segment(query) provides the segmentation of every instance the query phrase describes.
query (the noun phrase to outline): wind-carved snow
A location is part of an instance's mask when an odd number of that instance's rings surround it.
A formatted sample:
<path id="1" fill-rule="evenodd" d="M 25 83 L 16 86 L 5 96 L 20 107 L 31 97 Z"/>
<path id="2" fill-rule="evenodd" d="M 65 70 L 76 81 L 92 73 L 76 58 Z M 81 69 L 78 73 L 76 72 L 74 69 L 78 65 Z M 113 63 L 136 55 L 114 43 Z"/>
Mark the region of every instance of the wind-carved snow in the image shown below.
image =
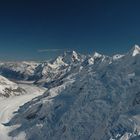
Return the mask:
<path id="1" fill-rule="evenodd" d="M 37 77 L 35 84 L 49 88 L 44 94 L 30 101 L 19 108 L 10 121 L 6 124 L 8 128 L 12 128 L 11 131 L 8 130 L 9 137 L 13 137 L 18 139 L 19 133 L 22 138 L 29 140 L 69 140 L 127 140 L 140 139 L 140 68 L 140 56 L 139 49 L 136 45 L 127 53 L 123 55 L 115 55 L 112 57 L 95 53 L 92 55 L 84 56 L 73 51 L 65 53 L 54 60 L 47 62 L 40 63 L 35 69 L 35 74 Z M 19 126 L 17 127 L 13 129 L 14 126 Z"/>

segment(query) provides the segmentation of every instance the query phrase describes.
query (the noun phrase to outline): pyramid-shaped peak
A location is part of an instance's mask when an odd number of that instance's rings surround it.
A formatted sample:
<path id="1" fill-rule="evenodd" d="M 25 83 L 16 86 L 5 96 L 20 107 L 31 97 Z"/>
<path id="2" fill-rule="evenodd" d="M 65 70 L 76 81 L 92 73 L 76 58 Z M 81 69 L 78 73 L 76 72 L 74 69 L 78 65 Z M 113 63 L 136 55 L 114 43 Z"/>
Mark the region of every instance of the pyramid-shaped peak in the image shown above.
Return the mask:
<path id="1" fill-rule="evenodd" d="M 76 62 L 80 62 L 82 58 L 82 55 L 78 53 L 75 51 L 68 51 L 64 52 L 64 54 L 62 56 L 64 62 L 68 64 L 70 64 L 74 62 L 75 63 Z"/>
<path id="2" fill-rule="evenodd" d="M 102 57 L 102 54 L 98 53 L 99 52 L 94 52 L 93 56 L 94 58 L 98 58 Z"/>
<path id="3" fill-rule="evenodd" d="M 135 44 L 134 47 L 134 49 L 140 49 L 139 45 Z"/>
<path id="4" fill-rule="evenodd" d="M 70 56 L 74 55 L 78 55 L 76 51 L 72 50 L 74 51 L 68 51 L 64 52 L 65 57 L 67 55 L 72 55 Z"/>
<path id="5" fill-rule="evenodd" d="M 134 47 L 130 50 L 132 51 L 130 51 L 132 56 L 137 56 L 135 55 L 140 54 L 140 47 L 138 45 L 134 45 Z"/>

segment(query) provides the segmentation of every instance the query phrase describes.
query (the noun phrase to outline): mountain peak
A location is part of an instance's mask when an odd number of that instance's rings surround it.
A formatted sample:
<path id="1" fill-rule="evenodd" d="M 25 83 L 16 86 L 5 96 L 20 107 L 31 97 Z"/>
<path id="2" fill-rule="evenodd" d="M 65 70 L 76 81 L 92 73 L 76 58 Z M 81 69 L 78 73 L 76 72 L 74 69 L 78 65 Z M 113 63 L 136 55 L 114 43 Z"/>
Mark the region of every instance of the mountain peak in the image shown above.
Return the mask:
<path id="1" fill-rule="evenodd" d="M 140 54 L 140 47 L 138 45 L 134 45 L 134 47 L 130 50 L 132 51 L 130 51 L 132 56 L 137 56 L 135 55 Z"/>
<path id="2" fill-rule="evenodd" d="M 76 62 L 80 61 L 81 57 L 81 55 L 75 51 L 68 51 L 64 52 L 63 58 L 64 62 L 68 63 L 68 64 L 72 62 Z"/>
<path id="3" fill-rule="evenodd" d="M 78 55 L 76 51 L 72 50 L 74 51 L 68 51 L 64 52 L 64 56 L 70 55 L 71 56 L 77 56 Z"/>
<path id="4" fill-rule="evenodd" d="M 92 58 L 101 58 L 103 55 L 95 51 L 92 56 L 94 57 Z"/>

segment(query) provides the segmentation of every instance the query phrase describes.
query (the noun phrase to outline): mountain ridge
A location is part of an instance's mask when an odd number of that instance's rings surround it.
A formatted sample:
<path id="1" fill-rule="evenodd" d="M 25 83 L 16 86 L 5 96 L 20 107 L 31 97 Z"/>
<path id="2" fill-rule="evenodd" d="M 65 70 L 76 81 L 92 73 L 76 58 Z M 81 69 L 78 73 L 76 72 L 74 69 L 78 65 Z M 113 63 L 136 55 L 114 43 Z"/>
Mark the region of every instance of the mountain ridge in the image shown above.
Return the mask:
<path id="1" fill-rule="evenodd" d="M 20 124 L 20 127 L 10 133 L 10 136 L 15 137 L 21 132 L 24 131 L 26 134 L 26 139 L 42 140 L 46 139 L 53 140 L 61 139 L 62 140 L 83 140 L 87 139 L 92 140 L 131 140 L 140 138 L 140 69 L 140 56 L 139 51 L 134 51 L 140 48 L 134 47 L 133 51 L 128 51 L 125 55 L 119 55 L 115 56 L 115 58 L 107 56 L 101 55 L 94 55 L 100 57 L 89 56 L 85 58 L 82 62 L 78 63 L 72 63 L 64 67 L 53 68 L 52 71 L 48 64 L 44 65 L 46 68 L 47 75 L 43 76 L 43 85 L 49 89 L 44 94 L 29 102 L 24 105 L 20 108 L 18 112 L 11 120 L 7 125 L 11 126 Z M 92 58 L 93 63 L 88 63 L 88 60 Z M 134 52 L 135 56 L 131 53 L 128 52 Z M 25 129 L 25 123 L 27 126 Z"/>

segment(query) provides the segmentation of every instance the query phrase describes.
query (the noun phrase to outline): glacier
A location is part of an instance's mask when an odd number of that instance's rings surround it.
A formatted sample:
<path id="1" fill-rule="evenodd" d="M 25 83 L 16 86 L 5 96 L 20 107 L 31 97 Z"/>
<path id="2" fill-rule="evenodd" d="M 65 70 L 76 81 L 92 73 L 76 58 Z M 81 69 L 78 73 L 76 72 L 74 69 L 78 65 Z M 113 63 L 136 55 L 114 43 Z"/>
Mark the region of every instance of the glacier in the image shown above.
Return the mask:
<path id="1" fill-rule="evenodd" d="M 124 54 L 119 54 L 112 56 L 103 55 L 96 52 L 91 55 L 82 55 L 74 51 L 69 51 L 56 58 L 56 59 L 45 62 L 22 62 L 21 66 L 9 61 L 7 65 L 4 65 L 5 62 L 1 62 L 0 69 L 1 75 L 9 79 L 14 79 L 16 84 L 17 80 L 32 81 L 32 86 L 46 89 L 40 92 L 34 97 L 34 96 L 22 104 L 16 109 L 16 113 L 12 115 L 9 120 L 4 123 L 4 127 L 12 128 L 17 125 L 18 127 L 8 130 L 8 138 L 15 140 L 59 140 L 57 139 L 64 140 L 140 140 L 140 67 L 140 49 L 138 45 L 135 45 L 131 50 Z M 6 76 L 7 71 L 14 72 L 17 76 L 13 77 L 8 75 Z M 19 98 L 28 96 L 29 91 L 25 95 L 20 95 Z M 25 86 L 21 88 L 25 90 Z M 30 92 L 34 92 L 31 89 Z M 11 98 L 17 98 L 16 96 Z M 9 98 L 5 100 L 11 100 Z"/>

